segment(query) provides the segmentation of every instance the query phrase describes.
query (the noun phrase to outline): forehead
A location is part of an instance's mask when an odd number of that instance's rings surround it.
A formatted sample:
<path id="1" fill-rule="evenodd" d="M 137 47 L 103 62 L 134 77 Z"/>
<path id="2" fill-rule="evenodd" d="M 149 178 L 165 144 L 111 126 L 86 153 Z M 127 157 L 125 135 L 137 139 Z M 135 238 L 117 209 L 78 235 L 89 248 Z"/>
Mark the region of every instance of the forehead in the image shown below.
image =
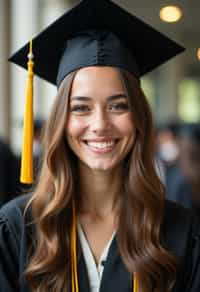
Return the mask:
<path id="1" fill-rule="evenodd" d="M 124 84 L 122 75 L 118 69 L 113 67 L 105 66 L 92 66 L 90 67 L 86 67 L 79 70 L 76 74 L 72 84 L 71 96 L 78 95 L 90 96 L 90 95 L 94 96 L 99 95 L 103 96 L 105 95 L 109 95 L 126 92 Z"/>

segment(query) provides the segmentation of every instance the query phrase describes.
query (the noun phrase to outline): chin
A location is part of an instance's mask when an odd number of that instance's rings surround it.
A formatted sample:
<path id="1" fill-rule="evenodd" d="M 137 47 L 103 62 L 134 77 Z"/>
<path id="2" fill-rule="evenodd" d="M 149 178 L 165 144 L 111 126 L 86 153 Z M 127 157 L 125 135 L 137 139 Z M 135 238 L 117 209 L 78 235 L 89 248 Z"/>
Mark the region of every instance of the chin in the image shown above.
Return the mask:
<path id="1" fill-rule="evenodd" d="M 87 163 L 87 165 L 91 170 L 100 171 L 108 171 L 113 169 L 117 167 L 118 164 L 117 163 L 109 162 L 111 163 L 107 162 L 97 162 L 95 163 Z"/>

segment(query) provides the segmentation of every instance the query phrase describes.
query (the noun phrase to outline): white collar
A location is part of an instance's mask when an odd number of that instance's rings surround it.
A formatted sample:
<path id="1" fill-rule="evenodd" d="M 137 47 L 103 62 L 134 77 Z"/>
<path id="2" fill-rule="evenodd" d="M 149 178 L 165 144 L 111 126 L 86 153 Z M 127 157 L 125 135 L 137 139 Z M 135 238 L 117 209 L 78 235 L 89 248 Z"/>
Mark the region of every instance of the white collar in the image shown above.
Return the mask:
<path id="1" fill-rule="evenodd" d="M 104 268 L 104 262 L 106 261 L 111 244 L 116 233 L 115 230 L 113 233 L 108 243 L 104 249 L 101 256 L 97 267 L 95 260 L 90 247 L 87 239 L 80 223 L 78 223 L 78 232 L 79 238 L 81 245 L 83 254 L 87 269 L 91 292 L 98 292 L 100 287 L 101 280 Z"/>

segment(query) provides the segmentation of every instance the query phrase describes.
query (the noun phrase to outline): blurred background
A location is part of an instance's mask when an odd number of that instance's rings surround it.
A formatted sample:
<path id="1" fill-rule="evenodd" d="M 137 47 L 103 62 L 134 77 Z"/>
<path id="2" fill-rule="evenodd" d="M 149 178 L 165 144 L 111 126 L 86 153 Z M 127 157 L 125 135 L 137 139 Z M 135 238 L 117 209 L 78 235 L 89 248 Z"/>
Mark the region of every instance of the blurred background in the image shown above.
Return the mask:
<path id="1" fill-rule="evenodd" d="M 113 0 L 118 4 L 184 46 L 187 50 L 179 56 L 171 60 L 143 78 L 142 81 L 142 86 L 148 98 L 152 108 L 156 125 L 159 133 L 169 129 L 168 124 L 173 125 L 177 130 L 177 124 L 200 123 L 200 11 L 200 0 Z M 8 57 L 14 52 L 22 46 L 40 31 L 71 7 L 80 1 L 74 0 L 0 0 L 0 136 L 2 141 L 6 142 L 13 154 L 20 156 L 22 136 L 22 123 L 23 117 L 26 80 L 26 71 L 14 65 L 8 63 Z M 49 84 L 35 77 L 34 94 L 34 109 L 35 115 L 39 121 L 44 121 L 48 115 L 56 92 L 56 88 Z M 170 153 L 176 157 L 178 152 L 177 149 L 167 148 L 167 155 Z M 169 138 L 159 136 L 155 141 L 159 144 Z M 148 55 L 148 46 L 145 51 Z"/>

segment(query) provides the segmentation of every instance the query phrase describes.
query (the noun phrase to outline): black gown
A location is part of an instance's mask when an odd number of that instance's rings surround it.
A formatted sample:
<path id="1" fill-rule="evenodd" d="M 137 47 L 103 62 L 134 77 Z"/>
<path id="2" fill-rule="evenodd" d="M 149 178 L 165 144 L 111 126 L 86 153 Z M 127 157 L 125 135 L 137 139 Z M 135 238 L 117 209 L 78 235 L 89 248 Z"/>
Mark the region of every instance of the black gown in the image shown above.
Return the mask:
<path id="1" fill-rule="evenodd" d="M 31 214 L 24 220 L 23 210 L 29 196 L 22 196 L 6 204 L 0 211 L 0 292 L 30 292 L 30 289 L 25 285 L 23 277 L 23 272 L 26 266 L 27 260 L 27 250 L 34 234 L 32 225 L 24 223 L 31 220 Z M 200 225 L 198 219 L 193 216 L 189 211 L 171 202 L 166 201 L 165 212 L 162 228 L 162 242 L 165 247 L 180 259 L 180 264 L 178 270 L 176 283 L 173 292 L 200 292 Z M 132 277 L 125 267 L 119 254 L 116 237 L 114 238 L 110 247 L 104 269 L 101 283 L 100 292 L 132 292 Z M 78 262 L 78 270 L 79 292 L 90 292 L 86 266 L 82 255 Z"/>
<path id="2" fill-rule="evenodd" d="M 7 144 L 1 140 L 0 141 L 0 206 L 1 206 L 7 202 L 15 197 L 19 194 L 19 188 L 18 179 L 19 175 L 18 170 L 18 164 L 17 159 L 11 150 L 8 144 Z"/>

